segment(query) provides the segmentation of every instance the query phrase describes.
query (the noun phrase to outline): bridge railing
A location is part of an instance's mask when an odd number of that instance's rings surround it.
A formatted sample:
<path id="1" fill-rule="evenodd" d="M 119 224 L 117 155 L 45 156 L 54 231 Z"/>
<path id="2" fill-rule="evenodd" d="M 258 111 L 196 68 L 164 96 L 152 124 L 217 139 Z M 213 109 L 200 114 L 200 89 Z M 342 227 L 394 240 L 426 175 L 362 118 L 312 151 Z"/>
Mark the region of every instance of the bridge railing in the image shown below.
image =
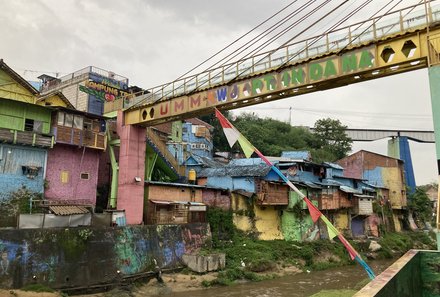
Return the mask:
<path id="1" fill-rule="evenodd" d="M 128 108 L 134 105 L 146 104 L 179 96 L 220 85 L 228 83 L 232 80 L 245 78 L 252 74 L 256 74 L 288 65 L 292 65 L 311 58 L 342 50 L 348 47 L 353 47 L 380 39 L 386 36 L 402 33 L 408 30 L 426 26 L 427 22 L 432 23 L 440 21 L 440 10 L 429 10 L 426 16 L 424 2 L 383 15 L 379 16 L 338 29 L 278 48 L 273 51 L 263 53 L 199 73 L 170 82 L 124 98 L 124 108 Z M 143 96 L 146 100 L 140 100 L 139 96 Z"/>

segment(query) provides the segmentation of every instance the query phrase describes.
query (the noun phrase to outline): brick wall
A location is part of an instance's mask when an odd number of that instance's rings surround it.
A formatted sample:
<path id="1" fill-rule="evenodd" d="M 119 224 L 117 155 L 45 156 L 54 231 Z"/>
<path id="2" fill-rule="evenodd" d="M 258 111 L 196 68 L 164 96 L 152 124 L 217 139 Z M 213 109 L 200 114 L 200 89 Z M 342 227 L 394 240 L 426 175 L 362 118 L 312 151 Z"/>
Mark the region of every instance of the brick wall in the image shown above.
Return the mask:
<path id="1" fill-rule="evenodd" d="M 229 210 L 231 207 L 231 200 L 228 192 L 222 191 L 223 190 L 209 189 L 203 189 L 202 194 L 203 203 L 207 204 L 209 206 L 214 207 L 218 207 L 225 210 Z"/>

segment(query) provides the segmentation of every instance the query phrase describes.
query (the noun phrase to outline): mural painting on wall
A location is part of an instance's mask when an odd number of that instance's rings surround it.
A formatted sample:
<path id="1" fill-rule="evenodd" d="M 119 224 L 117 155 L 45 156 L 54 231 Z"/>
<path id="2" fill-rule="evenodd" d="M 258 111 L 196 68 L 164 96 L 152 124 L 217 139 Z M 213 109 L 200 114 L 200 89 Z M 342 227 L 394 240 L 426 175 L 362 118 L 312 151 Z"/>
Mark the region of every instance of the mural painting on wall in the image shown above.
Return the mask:
<path id="1" fill-rule="evenodd" d="M 128 86 L 126 83 L 122 82 L 112 79 L 104 77 L 98 75 L 90 74 L 89 80 L 85 82 L 85 86 L 79 85 L 79 90 L 88 94 L 100 100 L 109 102 L 113 101 L 117 98 L 122 96 L 126 96 L 130 93 L 127 92 Z"/>
<path id="2" fill-rule="evenodd" d="M 152 250 L 151 243 L 145 239 L 144 233 L 142 234 L 140 229 L 122 228 L 118 234 L 117 233 L 114 249 L 117 256 L 117 266 L 121 273 L 127 275 L 141 272 L 145 270 L 152 260 L 147 256 L 152 254 Z"/>
<path id="3" fill-rule="evenodd" d="M 188 254 L 199 251 L 203 247 L 205 247 L 207 243 L 210 237 L 211 239 L 210 230 L 206 228 L 206 225 L 187 225 L 182 227 L 183 239 L 185 251 Z"/>
<path id="4" fill-rule="evenodd" d="M 184 243 L 182 239 L 182 232 L 179 225 L 174 228 L 165 227 L 165 225 L 160 225 L 157 229 L 158 237 L 157 235 L 158 240 L 159 250 L 162 251 L 161 258 L 157 260 L 162 264 L 161 267 L 171 267 L 178 263 L 185 252 L 185 248 Z"/>
<path id="5" fill-rule="evenodd" d="M 21 245 L 6 241 L 0 241 L 0 287 L 7 287 L 18 288 L 23 285 L 23 279 L 25 271 L 24 269 L 25 257 L 27 253 L 25 254 L 22 246 Z"/>

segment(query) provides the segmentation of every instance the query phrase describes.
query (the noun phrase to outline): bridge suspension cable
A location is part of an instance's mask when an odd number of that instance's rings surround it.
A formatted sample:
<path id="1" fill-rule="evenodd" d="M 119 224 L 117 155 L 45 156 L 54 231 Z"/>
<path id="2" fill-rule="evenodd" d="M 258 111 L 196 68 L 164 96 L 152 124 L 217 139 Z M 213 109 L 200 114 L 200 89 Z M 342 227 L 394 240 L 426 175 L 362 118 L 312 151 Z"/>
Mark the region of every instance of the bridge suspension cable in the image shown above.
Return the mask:
<path id="1" fill-rule="evenodd" d="M 232 53 L 226 56 L 226 57 L 215 63 L 204 71 L 207 71 L 217 65 L 221 62 L 223 62 L 219 67 L 225 66 L 229 62 L 239 54 L 243 53 L 243 52 L 259 42 L 263 38 L 276 29 L 280 27 L 282 24 L 296 16 L 307 8 L 314 2 L 317 0 L 311 0 L 305 5 L 301 6 L 301 8 L 296 10 L 285 17 L 259 35 L 257 39 L 251 42 L 246 48 L 241 50 L 238 54 Z M 266 42 L 262 48 L 261 46 L 249 53 L 239 59 L 244 59 L 251 56 L 256 54 L 263 48 L 272 43 L 281 36 L 285 34 L 303 22 L 308 18 L 331 2 L 331 0 L 326 0 L 320 4 L 298 20 L 278 34 L 274 37 L 269 40 L 271 42 Z M 345 4 L 350 1 L 346 0 L 343 3 L 338 5 L 337 8 L 333 9 L 323 17 L 316 21 L 310 26 L 309 26 L 298 34 L 296 34 L 294 38 L 289 39 L 288 43 L 290 42 L 308 30 L 309 30 L 319 22 L 332 13 Z M 140 101 L 134 104 L 131 108 L 133 108 L 144 103 L 144 102 L 151 98 L 145 98 L 145 100 Z M 203 62 L 191 70 L 186 73 L 188 73 L 192 71 L 200 65 L 205 63 Z M 161 97 L 152 102 L 156 102 L 162 99 Z M 171 93 L 167 93 L 162 97 L 165 97 Z M 277 15 L 277 13 L 269 18 L 270 19 Z M 206 60 L 208 61 L 215 56 L 211 57 Z M 252 32 L 255 28 L 248 32 L 248 33 Z M 220 51 L 214 55 L 218 55 L 221 51 Z M 257 26 L 258 28 L 264 22 Z M 226 47 L 224 48 L 228 48 L 232 43 Z M 241 39 L 241 37 L 236 40 L 237 41 Z M 246 33 L 243 37 L 249 34 Z M 199 88 L 197 88 L 192 91 L 195 91 Z M 185 74 L 180 77 L 181 79 Z M 295 1 L 290 4 L 292 4 L 297 1 Z M 234 77 L 231 81 L 235 79 Z M 164 87 L 170 84 L 165 85 Z M 154 93 L 152 96 L 154 97 Z M 247 71 L 248 69 L 244 70 Z"/>
<path id="2" fill-rule="evenodd" d="M 281 36 L 285 34 L 306 20 L 311 16 L 331 2 L 331 0 L 326 0 L 313 9 L 305 15 L 301 17 L 292 24 L 264 43 L 258 47 L 250 53 L 240 58 L 240 60 L 245 58 L 250 57 L 256 54 L 263 48 L 272 43 Z M 286 42 L 282 45 L 271 51 L 265 56 L 260 60 L 262 60 L 273 52 L 286 45 L 294 40 L 313 27 L 321 21 L 341 7 L 350 1 L 346 0 L 333 9 L 318 20 L 314 22 L 309 26 L 304 29 Z M 263 34 L 255 41 L 243 49 L 237 54 L 234 54 L 230 59 L 229 57 L 231 54 L 227 56 L 229 58 L 221 64 L 220 67 L 224 66 L 239 54 L 248 49 L 254 45 L 263 38 L 268 35 L 267 34 Z M 249 70 L 249 66 L 229 81 L 231 82 L 233 81 Z M 276 28 L 280 27 L 275 25 L 270 28 L 269 33 L 273 32 L 275 30 L 271 28 Z M 290 14 L 288 20 L 298 14 Z M 310 5 L 302 6 L 301 12 L 302 11 Z M 196 87 L 192 92 L 199 90 L 199 87 Z M 225 70 L 229 69 L 233 65 L 229 65 Z M 159 98 L 153 102 L 161 100 L 163 98 Z M 284 20 L 277 22 L 278 24 Z M 372 0 L 368 0 L 367 2 L 373 1 Z M 164 95 L 166 96 L 170 94 L 170 93 Z M 208 68 L 206 71 L 212 68 Z M 262 33 L 266 33 L 267 30 L 264 32 Z"/>
<path id="3" fill-rule="evenodd" d="M 261 44 L 258 44 L 259 41 L 282 26 L 282 20 L 276 23 L 259 35 L 252 41 L 250 45 L 241 48 L 239 52 L 234 52 L 221 59 L 212 65 L 205 71 L 193 76 L 171 82 L 151 89 L 147 96 L 138 98 L 138 100 L 134 100 L 129 109 L 135 108 L 149 101 L 149 103 L 155 103 L 170 96 L 174 97 L 176 89 L 179 94 L 184 94 L 188 95 L 198 91 L 203 87 L 212 86 L 212 81 L 220 81 L 223 83 L 230 83 L 248 73 L 256 65 L 258 66 L 265 59 L 270 58 L 272 54 L 284 47 L 304 33 L 314 27 L 349 1 L 344 1 L 309 26 L 304 29 L 275 50 L 259 54 L 259 58 L 257 62 L 254 61 L 254 55 L 264 48 L 273 43 L 303 21 L 315 13 L 331 1 L 327 0 L 322 3 L 301 17 L 301 18 L 279 32 Z M 311 38 L 305 44 L 304 49 L 300 50 L 294 54 L 289 53 L 286 57 L 282 57 L 281 64 L 272 70 L 277 70 L 285 66 L 312 45 L 326 36 L 325 34 L 337 28 L 373 1 L 371 0 L 366 0 L 336 23 L 331 26 L 325 33 L 319 36 Z M 345 49 L 371 27 L 403 1 L 401 0 L 394 5 L 384 14 L 379 17 L 374 17 L 375 16 L 394 1 L 391 0 L 373 15 L 374 19 L 374 23 L 371 25 L 360 34 L 355 35 L 354 38 L 348 38 L 348 44 L 344 43 L 340 51 Z M 258 46 L 243 56 L 237 63 L 227 64 L 231 59 L 246 51 L 256 45 Z M 301 9 L 291 13 L 283 18 L 284 22 L 299 14 L 299 11 L 303 11 L 309 6 L 303 5 Z M 250 58 L 252 59 L 252 65 L 248 65 L 242 64 L 243 68 L 239 70 L 238 66 L 240 62 Z M 235 65 L 237 69 L 229 73 L 224 71 Z M 208 61 L 223 51 L 222 50 L 204 61 Z M 260 24 L 261 25 L 282 11 L 280 11 Z M 355 30 L 361 27 L 366 22 L 361 22 Z M 186 73 L 188 73 L 206 62 L 203 62 Z M 233 77 L 225 80 L 224 75 L 231 76 L 232 73 Z M 224 49 L 239 41 L 240 37 Z M 255 28 L 241 37 L 248 36 Z M 178 92 L 179 89 L 183 89 L 183 93 Z M 213 67 L 222 62 L 221 66 Z M 310 6 L 313 1 L 309 1 L 308 4 Z M 349 6 L 355 3 L 350 1 Z M 294 1 L 288 5 L 291 5 L 297 1 Z M 172 84 L 172 88 L 166 87 Z M 195 83 L 190 82 L 195 79 Z M 187 86 L 190 86 L 188 91 Z"/>

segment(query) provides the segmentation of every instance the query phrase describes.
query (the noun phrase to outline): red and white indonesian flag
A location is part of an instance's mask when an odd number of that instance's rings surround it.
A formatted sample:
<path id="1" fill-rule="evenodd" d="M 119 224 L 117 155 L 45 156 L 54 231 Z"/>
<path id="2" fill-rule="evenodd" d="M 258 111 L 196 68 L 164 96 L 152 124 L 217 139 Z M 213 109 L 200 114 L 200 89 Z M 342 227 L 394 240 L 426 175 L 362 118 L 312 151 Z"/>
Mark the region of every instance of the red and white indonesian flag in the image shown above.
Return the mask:
<path id="1" fill-rule="evenodd" d="M 215 109 L 215 112 L 216 116 L 220 123 L 223 129 L 225 135 L 231 148 L 232 148 L 234 144 L 238 141 L 244 153 L 247 158 L 251 157 L 252 155 L 256 150 L 256 148 L 237 130 L 222 114 L 218 109 Z"/>

